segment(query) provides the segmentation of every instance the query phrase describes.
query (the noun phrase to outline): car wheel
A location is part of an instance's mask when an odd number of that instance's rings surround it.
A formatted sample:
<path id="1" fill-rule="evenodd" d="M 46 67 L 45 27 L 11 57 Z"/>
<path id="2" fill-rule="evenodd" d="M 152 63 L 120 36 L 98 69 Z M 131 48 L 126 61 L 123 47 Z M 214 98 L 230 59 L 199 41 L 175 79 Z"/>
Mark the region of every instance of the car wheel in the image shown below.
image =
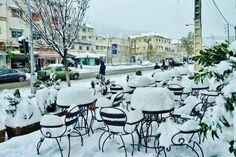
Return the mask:
<path id="1" fill-rule="evenodd" d="M 21 82 L 25 80 L 25 77 L 21 76 L 20 75 L 19 80 Z"/>
<path id="2" fill-rule="evenodd" d="M 74 74 L 73 77 L 74 81 L 75 80 L 79 79 L 79 74 Z"/>

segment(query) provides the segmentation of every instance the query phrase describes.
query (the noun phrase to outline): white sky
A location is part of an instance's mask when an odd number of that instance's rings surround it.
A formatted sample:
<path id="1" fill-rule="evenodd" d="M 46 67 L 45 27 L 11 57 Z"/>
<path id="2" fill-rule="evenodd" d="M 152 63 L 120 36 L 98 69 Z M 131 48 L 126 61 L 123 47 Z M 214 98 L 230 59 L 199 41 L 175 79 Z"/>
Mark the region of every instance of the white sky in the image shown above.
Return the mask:
<path id="1" fill-rule="evenodd" d="M 87 22 L 91 23 L 95 28 L 98 32 L 115 34 L 120 35 L 125 33 L 128 34 L 133 34 L 139 32 L 158 32 L 166 35 L 174 39 L 178 39 L 187 34 L 188 32 L 193 30 L 193 26 L 186 27 L 185 24 L 191 23 L 195 22 L 193 20 L 194 0 L 90 0 L 90 7 L 87 12 Z M 203 13 L 202 17 L 203 29 L 203 36 L 222 36 L 226 37 L 225 24 L 226 24 L 220 16 L 213 4 L 212 0 L 202 0 L 202 7 Z M 226 18 L 232 25 L 236 25 L 236 0 L 215 0 L 222 12 Z M 233 35 L 234 31 L 232 27 L 231 28 L 230 34 Z"/>

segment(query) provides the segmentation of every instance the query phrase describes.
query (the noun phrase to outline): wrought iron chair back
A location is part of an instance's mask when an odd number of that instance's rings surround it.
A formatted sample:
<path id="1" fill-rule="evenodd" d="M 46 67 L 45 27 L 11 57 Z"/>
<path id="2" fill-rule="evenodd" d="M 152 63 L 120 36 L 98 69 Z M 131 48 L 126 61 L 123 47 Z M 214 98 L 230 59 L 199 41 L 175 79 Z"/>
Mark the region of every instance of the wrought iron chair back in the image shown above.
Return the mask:
<path id="1" fill-rule="evenodd" d="M 40 140 L 37 145 L 37 152 L 39 155 L 39 150 L 45 138 L 48 138 L 55 139 L 59 147 L 61 154 L 62 157 L 63 157 L 62 149 L 60 145 L 59 139 L 65 136 L 67 136 L 68 137 L 69 145 L 68 157 L 70 156 L 70 149 L 71 145 L 70 140 L 71 135 L 78 121 L 79 113 L 80 115 L 80 110 L 78 106 L 76 105 L 72 105 L 65 113 L 65 115 L 61 117 L 54 115 L 45 115 L 44 119 L 43 117 L 44 120 L 48 118 L 49 119 L 47 123 L 41 121 L 40 126 L 40 131 L 43 136 Z M 78 133 L 79 135 L 80 137 L 80 133 Z M 82 136 L 81 139 L 82 141 Z"/>
<path id="2" fill-rule="evenodd" d="M 119 92 L 124 92 L 124 89 L 121 85 L 117 84 L 112 84 L 110 87 L 110 92 L 113 94 L 115 94 Z"/>
<path id="3" fill-rule="evenodd" d="M 122 91 L 118 93 L 117 92 L 113 99 L 113 103 L 112 106 L 115 107 L 119 106 L 123 101 L 124 99 L 124 92 Z"/>
<path id="4" fill-rule="evenodd" d="M 137 127 L 139 122 L 134 124 L 128 123 L 127 122 L 127 117 L 126 113 L 122 110 L 118 108 L 106 107 L 100 109 L 100 115 L 107 129 L 104 129 L 104 131 L 101 135 L 99 139 L 99 149 L 101 149 L 100 143 L 102 138 L 105 133 L 108 133 L 108 135 L 103 142 L 102 147 L 102 153 L 104 150 L 104 146 L 107 140 L 108 139 L 113 135 L 118 135 L 120 138 L 123 144 L 120 148 L 122 148 L 123 147 L 125 151 L 125 156 L 127 156 L 127 152 L 126 148 L 122 135 L 131 135 L 132 139 L 132 144 L 133 148 L 132 153 L 133 156 L 134 148 L 134 138 L 132 132 L 133 134 L 136 130 L 137 132 Z M 127 129 L 126 126 L 129 125 L 133 125 L 132 129 Z"/>

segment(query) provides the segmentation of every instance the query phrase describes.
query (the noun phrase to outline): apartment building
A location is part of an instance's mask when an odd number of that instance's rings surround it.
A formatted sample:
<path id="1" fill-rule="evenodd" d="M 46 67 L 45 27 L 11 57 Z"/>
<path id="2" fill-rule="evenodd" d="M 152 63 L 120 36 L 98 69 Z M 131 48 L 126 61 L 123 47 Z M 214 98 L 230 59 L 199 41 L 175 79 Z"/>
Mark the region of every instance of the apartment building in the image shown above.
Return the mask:
<path id="1" fill-rule="evenodd" d="M 133 61 L 138 60 L 149 60 L 153 62 L 159 62 L 159 61 L 169 57 L 171 50 L 171 39 L 161 34 L 157 33 L 141 33 L 143 34 L 134 35 L 129 37 L 130 55 L 132 56 L 133 60 Z"/>

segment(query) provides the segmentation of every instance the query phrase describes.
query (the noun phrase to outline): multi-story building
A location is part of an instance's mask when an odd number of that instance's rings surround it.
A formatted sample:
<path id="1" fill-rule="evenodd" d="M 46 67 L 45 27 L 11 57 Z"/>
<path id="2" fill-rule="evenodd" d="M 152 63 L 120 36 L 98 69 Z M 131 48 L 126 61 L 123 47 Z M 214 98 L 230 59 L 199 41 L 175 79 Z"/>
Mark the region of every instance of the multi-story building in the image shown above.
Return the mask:
<path id="1" fill-rule="evenodd" d="M 172 40 L 171 43 L 171 51 L 170 56 L 176 60 L 182 61 L 184 56 L 188 55 L 186 53 L 186 51 L 185 53 L 181 46 L 181 44 L 179 40 Z"/>
<path id="2" fill-rule="evenodd" d="M 165 36 L 158 33 L 141 33 L 143 34 L 134 35 L 129 37 L 130 53 L 133 59 L 133 61 L 136 60 L 149 60 L 155 62 L 157 62 L 166 58 L 167 58 L 171 57 L 169 55 L 171 51 L 171 39 Z"/>

